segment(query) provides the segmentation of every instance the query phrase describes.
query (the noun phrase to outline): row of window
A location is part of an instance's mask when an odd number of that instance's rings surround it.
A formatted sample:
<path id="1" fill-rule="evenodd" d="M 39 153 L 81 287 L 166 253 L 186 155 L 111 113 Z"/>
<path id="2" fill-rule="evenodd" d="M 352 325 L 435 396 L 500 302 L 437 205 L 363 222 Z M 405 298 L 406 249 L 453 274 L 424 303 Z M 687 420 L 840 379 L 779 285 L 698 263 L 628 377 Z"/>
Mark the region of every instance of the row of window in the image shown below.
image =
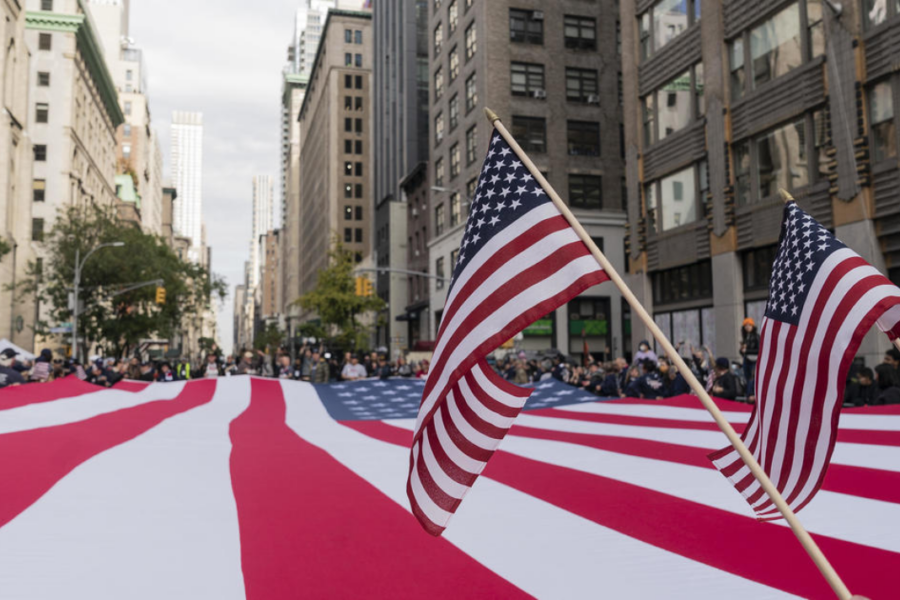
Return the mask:
<path id="1" fill-rule="evenodd" d="M 448 68 L 449 66 L 449 82 L 451 83 L 456 80 L 460 73 L 460 64 L 458 52 L 456 46 L 449 52 Z M 475 23 L 473 22 L 466 33 L 466 60 L 468 61 L 474 54 L 476 48 L 475 39 Z M 435 94 L 435 101 L 442 97 L 444 85 L 443 66 L 439 66 L 435 72 L 434 76 Z"/>
<path id="2" fill-rule="evenodd" d="M 344 198 L 348 199 L 351 198 L 355 198 L 359 199 L 363 198 L 363 184 L 359 183 L 354 184 L 352 183 L 344 183 Z"/>
<path id="3" fill-rule="evenodd" d="M 643 142 L 645 147 L 664 139 L 686 127 L 705 113 L 704 90 L 704 72 L 702 63 L 698 63 L 641 99 L 642 101 Z"/>
<path id="4" fill-rule="evenodd" d="M 363 111 L 363 97 L 359 96 L 344 96 L 344 110 L 348 110 Z"/>
<path id="5" fill-rule="evenodd" d="M 344 242 L 347 243 L 355 242 L 356 243 L 363 243 L 363 228 L 344 228 Z"/>
<path id="6" fill-rule="evenodd" d="M 476 74 L 474 72 L 466 82 L 466 113 L 472 110 L 477 102 L 477 94 L 475 90 L 476 82 L 475 78 Z M 458 94 L 454 94 L 448 104 L 449 126 L 451 132 L 459 125 L 459 103 Z M 444 112 L 442 110 L 435 115 L 434 122 L 435 145 L 439 145 L 443 139 L 445 132 Z"/>
<path id="7" fill-rule="evenodd" d="M 349 221 L 356 220 L 360 221 L 363 220 L 363 206 L 359 205 L 353 206 L 344 206 L 344 220 Z"/>
<path id="8" fill-rule="evenodd" d="M 363 120 L 359 118 L 354 119 L 347 116 L 344 120 L 344 130 L 346 133 L 350 133 L 363 134 Z"/>
<path id="9" fill-rule="evenodd" d="M 344 154 L 350 154 L 363 155 L 363 141 L 359 139 L 356 140 L 346 139 L 344 141 Z"/>
<path id="10" fill-rule="evenodd" d="M 516 62 L 511 62 L 511 94 L 515 96 L 527 96 L 542 99 L 547 97 L 545 78 L 545 69 L 544 64 Z M 598 87 L 598 70 L 566 67 L 565 71 L 566 89 L 566 97 L 568 101 L 597 104 L 599 103 Z"/>
<path id="11" fill-rule="evenodd" d="M 363 89 L 363 76 L 359 75 L 345 74 L 344 79 L 344 89 Z"/>
<path id="12" fill-rule="evenodd" d="M 363 162 L 355 162 L 345 161 L 344 175 L 350 177 L 348 176 L 363 177 Z"/>
<path id="13" fill-rule="evenodd" d="M 542 45 L 544 41 L 544 12 L 540 10 L 527 10 L 511 8 L 509 12 L 509 21 L 510 41 L 520 43 Z M 583 50 L 595 50 L 597 46 L 597 22 L 595 18 L 577 15 L 564 15 L 563 22 L 564 43 L 567 48 Z"/>
<path id="14" fill-rule="evenodd" d="M 348 44 L 356 44 L 360 45 L 363 44 L 363 33 L 361 30 L 357 30 L 345 29 L 345 37 L 344 41 Z"/>
<path id="15" fill-rule="evenodd" d="M 475 54 L 477 50 L 477 32 L 474 20 L 467 28 L 465 32 L 464 38 L 465 60 L 468 62 Z M 433 32 L 433 41 L 434 55 L 437 56 L 442 50 L 444 41 L 443 30 L 443 24 L 439 23 L 435 28 Z M 449 52 L 451 68 L 453 70 L 454 62 L 458 70 L 459 59 L 457 46 L 454 46 Z M 455 77 L 451 76 L 451 80 Z"/>
<path id="16" fill-rule="evenodd" d="M 690 26 L 700 19 L 701 7 L 701 0 L 659 0 L 639 17 L 640 54 L 643 61 L 659 52 L 666 45 L 675 39 Z"/>
<path id="17" fill-rule="evenodd" d="M 645 185 L 644 192 L 650 232 L 656 233 L 679 227 L 698 220 L 703 214 L 700 208 L 705 202 L 708 189 L 708 172 L 706 160 L 700 162 Z"/>
<path id="18" fill-rule="evenodd" d="M 469 165 L 476 161 L 477 155 L 477 125 L 473 125 L 466 133 L 465 147 L 466 153 L 466 164 Z M 459 175 L 461 167 L 460 160 L 460 152 L 459 143 L 457 142 L 450 147 L 450 177 L 454 178 Z M 444 184 L 444 168 L 443 157 L 438 157 L 435 162 L 435 186 L 441 186 Z M 441 119 L 439 127 L 443 128 L 443 123 Z"/>
<path id="19" fill-rule="evenodd" d="M 600 124 L 596 122 L 568 120 L 566 124 L 567 128 L 568 154 L 572 156 L 600 156 L 601 152 L 600 139 Z M 547 149 L 546 119 L 542 117 L 526 117 L 513 115 L 511 132 L 524 151 L 531 153 L 545 153 Z"/>
<path id="20" fill-rule="evenodd" d="M 344 66 L 354 66 L 358 68 L 363 68 L 363 55 L 358 53 L 355 54 L 351 53 L 345 53 L 345 59 Z"/>

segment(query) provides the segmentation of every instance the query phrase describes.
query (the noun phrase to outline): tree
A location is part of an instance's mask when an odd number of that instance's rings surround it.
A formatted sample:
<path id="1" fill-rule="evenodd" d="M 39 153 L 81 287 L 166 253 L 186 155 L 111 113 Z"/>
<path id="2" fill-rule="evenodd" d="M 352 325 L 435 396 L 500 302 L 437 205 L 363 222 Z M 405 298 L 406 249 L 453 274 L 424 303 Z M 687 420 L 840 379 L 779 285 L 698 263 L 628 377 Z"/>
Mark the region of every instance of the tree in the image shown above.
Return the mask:
<path id="1" fill-rule="evenodd" d="M 224 299 L 226 291 L 225 282 L 200 266 L 180 259 L 161 237 L 144 233 L 135 225 L 118 221 L 112 208 L 92 206 L 61 208 L 52 231 L 45 238 L 45 260 L 41 270 L 36 263 L 29 264 L 28 275 L 19 287 L 20 294 L 34 294 L 49 310 L 50 322 L 55 323 L 70 321 L 72 316 L 68 300 L 74 277 L 76 249 L 82 258 L 93 248 L 107 242 L 125 242 L 122 248 L 103 248 L 90 257 L 82 269 L 80 295 L 84 306 L 79 317 L 79 333 L 87 342 L 83 349 L 101 342 L 112 355 L 123 356 L 141 340 L 154 335 L 169 338 L 179 331 L 183 323 L 207 310 L 214 292 Z M 117 291 L 129 285 L 161 279 L 166 292 L 165 304 L 155 304 L 155 284 L 113 296 Z M 45 335 L 50 331 L 47 321 L 35 325 L 35 333 Z"/>
<path id="2" fill-rule="evenodd" d="M 366 346 L 372 327 L 359 322 L 358 317 L 366 313 L 382 311 L 386 306 L 384 301 L 376 296 L 357 296 L 355 292 L 354 269 L 354 254 L 343 247 L 339 240 L 333 240 L 333 247 L 329 252 L 329 263 L 327 267 L 319 271 L 316 287 L 296 301 L 304 310 L 313 311 L 319 316 L 326 331 L 332 334 L 335 342 L 341 349 L 358 350 Z"/>
<path id="3" fill-rule="evenodd" d="M 280 347 L 284 338 L 284 334 L 275 323 L 270 323 L 262 332 L 258 334 L 254 340 L 253 345 L 255 349 L 265 351 L 274 350 Z"/>

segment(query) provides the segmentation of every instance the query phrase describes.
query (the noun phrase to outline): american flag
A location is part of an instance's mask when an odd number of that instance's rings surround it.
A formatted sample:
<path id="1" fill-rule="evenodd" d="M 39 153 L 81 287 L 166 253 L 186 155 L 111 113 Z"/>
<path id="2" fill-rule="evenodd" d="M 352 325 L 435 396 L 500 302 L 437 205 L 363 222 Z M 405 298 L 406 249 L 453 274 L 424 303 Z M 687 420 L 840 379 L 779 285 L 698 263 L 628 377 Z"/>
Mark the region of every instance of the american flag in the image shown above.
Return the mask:
<path id="1" fill-rule="evenodd" d="M 427 382 L 423 393 L 411 450 L 407 493 L 414 513 L 427 531 L 438 536 L 502 440 L 531 393 L 500 378 L 487 364 L 484 357 L 531 323 L 587 289 L 609 278 L 516 153 L 495 129 L 472 203 L 447 297 Z"/>
<path id="2" fill-rule="evenodd" d="M 760 349 L 755 378 L 757 404 L 742 439 L 795 513 L 806 506 L 821 487 L 834 450 L 845 383 L 850 366 L 865 334 L 875 323 L 893 339 L 900 328 L 900 290 L 793 202 L 785 206 L 778 252 L 772 271 L 767 306 L 760 333 Z M 779 519 L 781 515 L 731 446 L 710 454 L 709 458 L 743 496 L 761 521 Z"/>

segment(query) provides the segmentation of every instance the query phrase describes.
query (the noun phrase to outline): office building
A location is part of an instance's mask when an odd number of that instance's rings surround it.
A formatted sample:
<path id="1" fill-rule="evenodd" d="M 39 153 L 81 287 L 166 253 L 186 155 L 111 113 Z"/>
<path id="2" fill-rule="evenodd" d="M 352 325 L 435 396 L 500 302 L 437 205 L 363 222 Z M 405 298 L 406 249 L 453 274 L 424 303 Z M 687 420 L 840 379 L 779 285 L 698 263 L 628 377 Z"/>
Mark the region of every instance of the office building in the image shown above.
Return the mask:
<path id="1" fill-rule="evenodd" d="M 273 214 L 273 185 L 272 178 L 267 175 L 253 176 L 253 208 L 252 231 L 250 245 L 250 259 L 251 269 L 249 281 L 250 288 L 255 288 L 260 284 L 262 267 L 264 263 L 265 253 L 263 236 L 272 228 Z"/>
<path id="2" fill-rule="evenodd" d="M 202 262 L 203 245 L 202 234 L 202 190 L 203 124 L 202 113 L 196 112 L 173 111 L 171 125 L 171 152 L 170 156 L 171 176 L 174 186 L 178 190 L 179 200 L 175 207 L 174 226 L 178 235 L 189 237 L 192 241 L 189 259 L 194 262 Z"/>

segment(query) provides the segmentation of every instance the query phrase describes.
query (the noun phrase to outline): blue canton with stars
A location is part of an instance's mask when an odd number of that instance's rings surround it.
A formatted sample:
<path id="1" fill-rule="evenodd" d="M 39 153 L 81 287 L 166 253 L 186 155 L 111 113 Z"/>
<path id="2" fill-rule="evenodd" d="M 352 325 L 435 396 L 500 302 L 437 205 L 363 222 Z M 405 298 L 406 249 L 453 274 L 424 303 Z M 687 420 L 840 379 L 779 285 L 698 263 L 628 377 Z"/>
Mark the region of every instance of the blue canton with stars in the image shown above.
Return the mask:
<path id="1" fill-rule="evenodd" d="M 847 247 L 792 201 L 785 206 L 778 253 L 773 266 L 765 317 L 798 326 L 811 286 L 821 266 L 830 255 Z"/>
<path id="2" fill-rule="evenodd" d="M 417 417 L 424 386 L 424 380 L 393 378 L 386 380 L 371 380 L 315 385 L 314 388 L 332 418 L 339 421 L 399 419 L 412 419 Z M 536 389 L 528 400 L 524 410 L 544 408 L 604 400 L 582 390 L 551 379 L 533 384 L 527 384 L 521 387 Z"/>
<path id="3" fill-rule="evenodd" d="M 529 211 L 550 201 L 549 197 L 501 135 L 495 129 L 492 139 L 471 204 L 465 230 L 451 280 L 451 288 L 465 266 L 491 238 Z"/>

